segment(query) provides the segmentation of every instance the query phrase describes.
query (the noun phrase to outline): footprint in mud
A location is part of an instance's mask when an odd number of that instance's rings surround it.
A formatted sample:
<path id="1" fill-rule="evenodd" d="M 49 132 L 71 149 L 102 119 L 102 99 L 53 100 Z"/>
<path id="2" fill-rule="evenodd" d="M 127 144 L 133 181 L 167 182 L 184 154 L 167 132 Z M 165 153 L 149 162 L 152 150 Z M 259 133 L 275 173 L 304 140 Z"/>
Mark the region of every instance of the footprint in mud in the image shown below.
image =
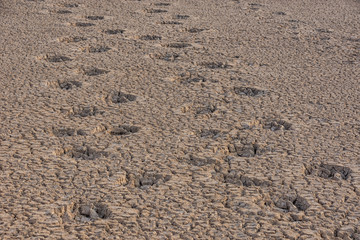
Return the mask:
<path id="1" fill-rule="evenodd" d="M 71 36 L 67 37 L 62 37 L 58 38 L 59 43 L 60 42 L 69 43 L 73 43 L 87 40 L 86 38 L 77 36 Z"/>
<path id="2" fill-rule="evenodd" d="M 78 210 L 81 217 L 82 217 L 81 221 L 87 221 L 91 220 L 93 221 L 99 219 L 107 219 L 111 217 L 112 216 L 112 212 L 111 211 L 108 207 L 107 205 L 99 203 L 95 204 L 84 204 L 80 205 L 79 210 Z"/>
<path id="3" fill-rule="evenodd" d="M 278 12 L 273 12 L 273 14 L 281 16 L 285 16 L 287 14 L 285 12 L 277 11 Z"/>
<path id="4" fill-rule="evenodd" d="M 118 125 L 120 126 L 110 128 L 108 131 L 110 135 L 117 136 L 124 136 L 136 133 L 140 130 L 140 127 L 127 125 Z"/>
<path id="5" fill-rule="evenodd" d="M 310 205 L 306 199 L 300 196 L 296 195 L 291 195 L 287 196 L 283 196 L 278 199 L 275 201 L 274 202 L 276 207 L 277 207 L 284 210 L 286 212 L 293 212 L 304 211 L 310 207 Z"/>
<path id="6" fill-rule="evenodd" d="M 54 127 L 50 129 L 50 130 L 51 135 L 58 137 L 65 137 L 74 136 L 79 135 L 77 136 L 82 136 L 86 135 L 85 131 L 81 130 L 77 130 L 72 128 L 56 128 Z"/>
<path id="7" fill-rule="evenodd" d="M 260 155 L 262 155 L 265 151 L 259 144 L 255 143 L 246 143 L 238 142 L 236 143 L 230 144 L 228 147 L 228 149 L 230 153 L 234 153 L 239 156 L 242 157 L 254 157 Z"/>
<path id="8" fill-rule="evenodd" d="M 92 23 L 82 22 L 76 22 L 74 23 L 70 23 L 70 26 L 81 27 L 89 27 L 94 26 L 96 25 Z"/>
<path id="9" fill-rule="evenodd" d="M 191 72 L 185 72 L 176 77 L 175 80 L 176 80 L 181 83 L 184 84 L 198 83 L 202 83 L 206 82 L 206 79 L 200 75 L 196 74 L 192 74 Z"/>
<path id="10" fill-rule="evenodd" d="M 203 62 L 198 64 L 201 66 L 202 66 L 212 69 L 225 69 L 231 67 L 228 64 L 220 62 Z"/>
<path id="11" fill-rule="evenodd" d="M 155 35 L 143 35 L 141 36 L 137 36 L 136 39 L 138 39 L 148 41 L 161 40 L 162 38 L 161 36 Z"/>
<path id="12" fill-rule="evenodd" d="M 125 30 L 119 29 L 109 29 L 102 31 L 106 34 L 111 35 L 121 34 L 124 33 Z"/>
<path id="13" fill-rule="evenodd" d="M 47 85 L 51 87 L 59 88 L 65 90 L 70 90 L 74 88 L 75 87 L 81 87 L 82 85 L 82 83 L 77 81 L 66 81 L 56 80 L 58 81 L 49 82 Z"/>
<path id="14" fill-rule="evenodd" d="M 215 112 L 217 109 L 216 105 L 208 105 L 206 106 L 197 108 L 196 113 L 196 115 L 210 114 Z"/>
<path id="15" fill-rule="evenodd" d="M 136 100 L 136 96 L 131 94 L 124 93 L 120 91 L 113 91 L 112 94 L 108 95 L 106 98 L 107 101 L 111 101 L 112 103 L 119 104 L 135 101 Z"/>
<path id="16" fill-rule="evenodd" d="M 273 131 L 284 130 L 290 130 L 292 125 L 292 124 L 287 122 L 283 120 L 269 120 L 264 123 L 264 129 L 269 129 Z"/>
<path id="17" fill-rule="evenodd" d="M 104 18 L 104 16 L 85 16 L 85 19 L 97 21 L 95 20 L 103 20 Z"/>
<path id="18" fill-rule="evenodd" d="M 265 92 L 266 91 L 251 87 L 234 87 L 234 92 L 238 95 L 244 95 L 253 97 L 256 96 L 260 96 L 265 94 Z"/>
<path id="19" fill-rule="evenodd" d="M 84 47 L 80 48 L 81 51 L 87 53 L 97 53 L 106 52 L 110 50 L 112 48 L 110 48 L 106 46 L 86 46 L 88 47 Z"/>
<path id="20" fill-rule="evenodd" d="M 172 5 L 169 3 L 158 2 L 160 3 L 154 3 L 155 6 L 164 7 Z"/>
<path id="21" fill-rule="evenodd" d="M 206 29 L 192 28 L 186 28 L 185 31 L 191 33 L 199 33 L 205 30 Z"/>
<path id="22" fill-rule="evenodd" d="M 103 151 L 98 151 L 91 148 L 87 146 L 71 146 L 69 147 L 64 147 L 56 150 L 55 153 L 56 156 L 67 156 L 71 158 L 85 160 L 93 160 L 104 156 L 104 157 L 108 156 L 108 153 Z"/>
<path id="23" fill-rule="evenodd" d="M 71 61 L 71 59 L 65 56 L 54 54 L 46 54 L 46 55 L 38 57 L 39 60 L 42 60 L 53 63 L 57 63 L 62 62 Z"/>
<path id="24" fill-rule="evenodd" d="M 136 175 L 131 173 L 127 175 L 127 185 L 131 187 L 137 187 L 142 189 L 146 189 L 150 187 L 158 184 L 167 182 L 167 181 L 171 180 L 172 176 L 170 175 L 159 174 L 159 173 L 149 171 L 142 174 Z"/>
<path id="25" fill-rule="evenodd" d="M 68 115 L 78 117 L 85 117 L 94 116 L 100 114 L 100 115 L 104 113 L 103 111 L 98 110 L 98 108 L 94 106 L 77 106 L 68 110 L 64 109 L 61 109 L 60 111 Z"/>
<path id="26" fill-rule="evenodd" d="M 162 9 L 145 9 L 144 12 L 147 13 L 153 14 L 154 13 L 165 13 L 169 11 Z"/>
<path id="27" fill-rule="evenodd" d="M 182 15 L 178 14 L 179 15 L 176 15 L 172 18 L 176 19 L 181 20 L 179 19 L 183 20 L 187 19 L 191 16 L 186 15 Z"/>
<path id="28" fill-rule="evenodd" d="M 182 25 L 183 23 L 176 21 L 161 21 L 160 24 L 167 25 Z"/>
<path id="29" fill-rule="evenodd" d="M 317 165 L 311 166 L 306 166 L 305 175 L 314 175 L 327 179 L 347 180 L 351 174 L 351 168 L 333 164 L 327 164 L 321 163 L 320 165 L 316 166 Z"/>
<path id="30" fill-rule="evenodd" d="M 86 76 L 96 76 L 109 73 L 109 71 L 102 69 L 101 69 L 94 67 L 82 67 L 78 68 L 77 72 Z"/>
<path id="31" fill-rule="evenodd" d="M 149 56 L 151 59 L 157 59 L 170 62 L 173 62 L 180 57 L 180 55 L 176 53 L 153 53 L 149 54 Z"/>
<path id="32" fill-rule="evenodd" d="M 67 10 L 58 10 L 53 12 L 56 12 L 54 13 L 61 14 L 68 14 L 73 13 L 71 11 Z"/>
<path id="33" fill-rule="evenodd" d="M 202 158 L 191 155 L 190 154 L 189 160 L 187 162 L 192 165 L 200 167 L 214 164 L 218 163 L 215 159 L 209 158 Z"/>
<path id="34" fill-rule="evenodd" d="M 69 8 L 74 8 L 79 7 L 79 5 L 75 3 L 63 3 L 59 4 L 59 6 Z"/>
<path id="35" fill-rule="evenodd" d="M 74 220 L 82 222 L 88 222 L 95 221 L 99 219 L 108 219 L 112 217 L 113 213 L 107 205 L 100 202 L 94 203 L 90 203 L 87 201 L 81 201 L 77 203 L 73 202 L 59 207 L 54 209 L 54 213 L 58 215 L 58 217 L 62 219 L 62 222 L 73 222 Z"/>
<path id="36" fill-rule="evenodd" d="M 164 45 L 165 47 L 172 48 L 177 48 L 177 49 L 190 47 L 192 45 L 187 43 L 183 43 L 179 42 L 181 43 L 171 43 Z"/>

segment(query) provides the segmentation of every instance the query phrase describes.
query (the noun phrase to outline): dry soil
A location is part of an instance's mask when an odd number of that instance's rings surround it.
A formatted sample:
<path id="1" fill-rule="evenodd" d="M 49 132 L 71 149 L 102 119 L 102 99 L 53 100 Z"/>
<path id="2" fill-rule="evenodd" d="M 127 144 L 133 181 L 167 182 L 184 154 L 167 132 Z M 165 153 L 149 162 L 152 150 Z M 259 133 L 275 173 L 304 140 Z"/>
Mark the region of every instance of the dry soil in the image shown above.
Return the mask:
<path id="1" fill-rule="evenodd" d="M 0 8 L 0 239 L 360 239 L 360 82 L 360 2 L 356 0 L 276 0 L 138 0 L 1 0 Z"/>

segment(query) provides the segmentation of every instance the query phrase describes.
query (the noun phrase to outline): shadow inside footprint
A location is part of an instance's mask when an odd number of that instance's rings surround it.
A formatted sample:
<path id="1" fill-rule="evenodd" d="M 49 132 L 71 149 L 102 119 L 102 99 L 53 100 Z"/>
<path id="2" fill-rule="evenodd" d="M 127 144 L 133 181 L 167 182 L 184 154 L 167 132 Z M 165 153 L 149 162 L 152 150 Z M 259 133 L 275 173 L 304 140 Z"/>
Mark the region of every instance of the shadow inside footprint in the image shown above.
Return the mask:
<path id="1" fill-rule="evenodd" d="M 84 18 L 91 20 L 103 20 L 104 18 L 104 16 L 87 16 Z"/>
<path id="2" fill-rule="evenodd" d="M 184 43 L 168 43 L 170 44 L 166 44 L 165 46 L 171 48 L 184 48 L 192 46 L 190 45 L 192 44 Z"/>
<path id="3" fill-rule="evenodd" d="M 180 19 L 185 20 L 183 19 L 187 19 L 191 16 L 185 15 L 178 15 L 180 14 L 176 15 L 175 14 L 174 19 Z"/>
<path id="4" fill-rule="evenodd" d="M 108 73 L 109 71 L 101 69 L 100 69 L 93 67 L 81 67 L 83 68 L 79 68 L 78 71 L 80 73 L 87 76 L 96 76 Z"/>
<path id="5" fill-rule="evenodd" d="M 153 35 L 144 35 L 139 37 L 137 37 L 141 40 L 161 40 L 162 38 L 161 36 Z"/>
<path id="6" fill-rule="evenodd" d="M 69 24 L 72 26 L 79 27 L 87 27 L 94 26 L 96 25 L 92 23 L 80 22 L 75 22 L 77 23 L 73 23 Z"/>
<path id="7" fill-rule="evenodd" d="M 264 95 L 266 93 L 264 92 L 266 91 L 255 88 L 249 87 L 234 87 L 234 90 L 237 95 L 241 95 L 252 96 Z"/>
<path id="8" fill-rule="evenodd" d="M 109 130 L 110 135 L 116 136 L 120 136 L 129 135 L 133 133 L 137 133 L 140 129 L 140 127 L 134 126 L 125 125 L 121 125 L 117 127 L 115 127 Z"/>
<path id="9" fill-rule="evenodd" d="M 136 100 L 136 96 L 131 94 L 127 94 L 120 91 L 117 91 L 112 94 L 111 98 L 110 98 L 112 103 L 124 103 L 134 101 Z"/>
<path id="10" fill-rule="evenodd" d="M 85 47 L 81 48 L 82 53 L 83 52 L 90 53 L 97 53 L 106 52 L 110 50 L 112 48 L 110 48 L 106 46 L 87 46 L 89 47 Z"/>
<path id="11" fill-rule="evenodd" d="M 121 34 L 124 33 L 124 30 L 120 29 L 107 29 L 109 30 L 105 30 L 104 33 L 111 35 Z"/>

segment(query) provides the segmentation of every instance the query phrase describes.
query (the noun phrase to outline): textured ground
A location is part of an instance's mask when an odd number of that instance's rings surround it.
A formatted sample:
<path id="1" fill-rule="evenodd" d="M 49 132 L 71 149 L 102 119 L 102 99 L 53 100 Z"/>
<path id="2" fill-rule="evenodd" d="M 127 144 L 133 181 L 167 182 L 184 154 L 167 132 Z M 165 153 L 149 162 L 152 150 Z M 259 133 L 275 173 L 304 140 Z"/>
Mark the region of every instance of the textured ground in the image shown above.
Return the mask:
<path id="1" fill-rule="evenodd" d="M 202 0 L 127 1 L 123 0 L 3 0 L 0 4 L 0 230 L 0 239 L 360 239 L 360 83 L 360 4 L 359 0 L 300 1 Z"/>

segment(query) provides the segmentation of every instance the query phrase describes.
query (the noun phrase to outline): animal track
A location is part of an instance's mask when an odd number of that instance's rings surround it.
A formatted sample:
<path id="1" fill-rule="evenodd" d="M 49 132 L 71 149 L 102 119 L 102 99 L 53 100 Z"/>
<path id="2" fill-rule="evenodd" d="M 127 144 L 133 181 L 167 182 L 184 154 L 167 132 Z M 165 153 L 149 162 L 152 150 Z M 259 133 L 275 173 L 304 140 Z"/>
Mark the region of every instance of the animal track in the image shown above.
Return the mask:
<path id="1" fill-rule="evenodd" d="M 175 21 L 161 21 L 160 24 L 167 25 L 182 25 L 183 23 Z"/>
<path id="2" fill-rule="evenodd" d="M 115 136 L 120 136 L 129 135 L 135 133 L 137 133 L 140 129 L 140 127 L 127 125 L 119 125 L 118 127 L 114 127 L 110 129 L 109 130 L 109 134 Z"/>
<path id="3" fill-rule="evenodd" d="M 72 128 L 55 128 L 53 127 L 50 131 L 53 136 L 60 137 L 65 137 L 79 135 L 81 136 L 86 135 L 84 131 L 82 130 L 76 130 Z"/>
<path id="4" fill-rule="evenodd" d="M 218 108 L 214 105 L 206 105 L 208 106 L 198 108 L 196 111 L 196 113 L 197 115 L 208 114 L 214 113 L 217 109 Z"/>
<path id="5" fill-rule="evenodd" d="M 287 196 L 284 196 L 280 198 L 276 201 L 274 202 L 277 207 L 282 209 L 288 212 L 304 211 L 310 207 L 310 205 L 306 199 L 300 196 L 296 195 L 291 195 Z"/>
<path id="6" fill-rule="evenodd" d="M 229 67 L 230 66 L 226 64 L 221 62 L 204 62 L 199 64 L 201 66 L 202 66 L 212 69 L 218 69 L 216 68 L 225 69 Z"/>
<path id="7" fill-rule="evenodd" d="M 164 54 L 158 53 L 153 53 L 149 55 L 150 57 L 150 58 L 154 59 L 158 59 L 171 62 L 174 62 L 180 55 L 176 53 L 162 53 Z"/>
<path id="8" fill-rule="evenodd" d="M 131 102 L 136 100 L 136 96 L 131 94 L 127 94 L 120 91 L 116 91 L 111 94 L 113 95 L 106 97 L 113 103 L 122 103 Z"/>
<path id="9" fill-rule="evenodd" d="M 70 8 L 75 8 L 80 6 L 77 4 L 73 4 L 65 3 L 63 4 L 59 4 L 60 6 Z"/>
<path id="10" fill-rule="evenodd" d="M 59 156 L 63 156 L 65 155 L 72 158 L 76 159 L 89 160 L 93 160 L 99 158 L 103 156 L 108 156 L 108 153 L 103 151 L 98 151 L 91 148 L 87 146 L 73 146 L 69 147 L 66 147 L 59 149 L 55 151 L 55 155 Z"/>
<path id="11" fill-rule="evenodd" d="M 111 35 L 121 34 L 124 33 L 124 30 L 120 29 L 107 29 L 109 30 L 105 30 L 104 33 Z"/>
<path id="12" fill-rule="evenodd" d="M 93 20 L 103 20 L 104 18 L 104 16 L 85 16 L 86 19 Z"/>
<path id="13" fill-rule="evenodd" d="M 61 14 L 68 14 L 73 13 L 71 11 L 67 10 L 60 10 L 56 11 L 56 13 Z"/>
<path id="14" fill-rule="evenodd" d="M 196 157 L 192 155 L 190 155 L 188 162 L 190 164 L 196 166 L 201 166 L 199 167 L 209 165 L 217 163 L 218 162 L 214 159 L 210 158 L 202 158 Z"/>
<path id="15" fill-rule="evenodd" d="M 99 111 L 96 106 L 80 106 L 76 107 L 71 108 L 73 109 L 67 110 L 61 110 L 67 113 L 69 115 L 81 117 L 85 117 L 94 116 L 98 114 L 103 114 L 103 111 Z"/>
<path id="16" fill-rule="evenodd" d="M 179 82 L 183 84 L 196 83 L 201 83 L 206 82 L 206 79 L 203 77 L 197 74 L 193 74 L 189 72 L 188 72 L 180 74 L 181 75 L 176 78 Z"/>
<path id="17" fill-rule="evenodd" d="M 165 175 L 149 171 L 142 174 L 136 175 L 132 174 L 128 174 L 127 177 L 127 181 L 129 186 L 143 188 L 147 188 L 154 185 L 161 183 L 164 183 L 172 179 L 171 175 Z"/>
<path id="18" fill-rule="evenodd" d="M 161 40 L 162 38 L 161 36 L 153 35 L 145 35 L 138 37 L 138 39 L 143 40 Z"/>
<path id="19" fill-rule="evenodd" d="M 106 46 L 88 46 L 86 47 L 81 48 L 79 49 L 83 52 L 90 53 L 97 53 L 106 52 L 110 50 L 112 48 L 110 48 Z"/>
<path id="20" fill-rule="evenodd" d="M 82 67 L 78 69 L 78 72 L 84 75 L 89 76 L 96 76 L 108 73 L 109 71 L 101 69 L 100 69 L 93 67 Z"/>
<path id="21" fill-rule="evenodd" d="M 264 92 L 266 91 L 255 88 L 249 87 L 234 87 L 234 90 L 236 94 L 240 95 L 253 96 L 263 95 L 266 93 Z"/>
<path id="22" fill-rule="evenodd" d="M 318 166 L 307 166 L 306 169 L 305 174 L 308 175 L 316 175 L 323 178 L 328 179 L 340 179 L 347 180 L 349 177 L 351 173 L 351 169 L 350 168 L 338 165 L 330 164 L 325 164 L 323 163 Z"/>
<path id="23" fill-rule="evenodd" d="M 191 16 L 185 15 L 178 15 L 180 14 L 176 15 L 175 14 L 174 19 L 180 19 L 185 20 L 183 19 L 187 19 Z"/>
<path id="24" fill-rule="evenodd" d="M 192 28 L 188 28 L 184 30 L 190 33 L 198 33 L 203 31 L 206 29 Z"/>
<path id="25" fill-rule="evenodd" d="M 238 143 L 230 144 L 228 147 L 230 153 L 234 153 L 241 157 L 254 157 L 258 155 L 261 155 L 264 151 L 260 146 L 259 144 L 255 143 L 250 143 L 236 142 Z"/>
<path id="26" fill-rule="evenodd" d="M 65 90 L 69 90 L 73 88 L 74 87 L 80 87 L 83 85 L 79 82 L 75 81 L 62 81 L 58 80 L 56 81 L 55 81 L 48 83 L 48 87 L 49 86 L 62 89 Z"/>
<path id="27" fill-rule="evenodd" d="M 81 87 L 82 84 L 80 82 L 74 81 L 64 81 L 62 82 L 58 82 L 60 88 L 65 90 L 69 90 L 73 88 L 74 87 Z"/>
<path id="28" fill-rule="evenodd" d="M 273 12 L 273 14 L 281 16 L 285 16 L 287 14 L 284 12 L 278 11 L 280 12 Z"/>
<path id="29" fill-rule="evenodd" d="M 80 27 L 86 27 L 95 26 L 95 24 L 91 23 L 81 22 L 77 22 L 75 23 L 70 23 L 71 26 Z"/>
<path id="30" fill-rule="evenodd" d="M 79 207 L 79 214 L 84 217 L 88 218 L 90 220 L 96 220 L 100 218 L 101 219 L 107 219 L 111 217 L 112 216 L 112 212 L 110 210 L 107 205 L 99 203 L 95 204 L 84 204 Z"/>
<path id="31" fill-rule="evenodd" d="M 176 48 L 180 49 L 178 48 L 184 48 L 192 46 L 190 45 L 192 44 L 184 43 L 168 43 L 170 44 L 166 44 L 165 46 L 171 48 Z"/>
<path id="32" fill-rule="evenodd" d="M 155 6 L 169 6 L 172 4 L 168 3 L 164 3 L 160 2 L 161 3 L 154 3 Z"/>
<path id="33" fill-rule="evenodd" d="M 150 14 L 155 13 L 163 13 L 167 12 L 167 10 L 161 9 L 145 9 L 144 11 L 147 13 L 152 13 Z"/>
<path id="34" fill-rule="evenodd" d="M 87 39 L 83 37 L 79 37 L 75 36 L 76 37 L 64 37 L 58 38 L 58 41 L 61 42 L 70 43 L 83 41 L 87 40 Z"/>
<path id="35" fill-rule="evenodd" d="M 43 56 L 38 57 L 39 60 L 43 60 L 49 62 L 56 63 L 60 62 L 71 61 L 71 59 L 67 57 L 59 55 L 52 55 L 48 54 Z"/>
<path id="36" fill-rule="evenodd" d="M 269 129 L 273 131 L 282 130 L 289 130 L 291 127 L 293 125 L 283 120 L 270 120 L 266 122 L 265 121 L 264 127 L 265 129 Z"/>

